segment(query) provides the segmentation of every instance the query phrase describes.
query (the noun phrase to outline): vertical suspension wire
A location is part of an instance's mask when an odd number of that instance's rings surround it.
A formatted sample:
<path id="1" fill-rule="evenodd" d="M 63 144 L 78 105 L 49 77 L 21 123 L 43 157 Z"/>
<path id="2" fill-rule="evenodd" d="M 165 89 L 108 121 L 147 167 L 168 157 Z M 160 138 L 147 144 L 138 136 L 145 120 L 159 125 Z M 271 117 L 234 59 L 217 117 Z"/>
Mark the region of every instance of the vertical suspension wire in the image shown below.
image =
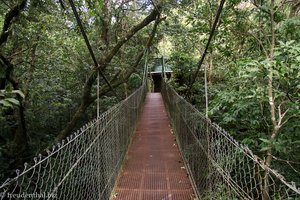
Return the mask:
<path id="1" fill-rule="evenodd" d="M 98 69 L 97 72 L 97 119 L 99 119 L 100 115 L 100 98 L 99 100 L 100 96 L 99 98 L 100 92 L 100 73 Z"/>
<path id="2" fill-rule="evenodd" d="M 165 68 L 164 56 L 162 56 L 162 71 L 163 81 L 165 82 L 166 81 L 166 77 Z"/>
<path id="3" fill-rule="evenodd" d="M 95 126 L 96 124 L 96 135 L 100 135 L 101 134 L 100 127 L 100 95 L 100 73 L 98 69 L 97 71 L 97 93 L 96 91 L 97 99 L 97 120 Z M 97 152 L 98 152 L 95 156 L 100 162 L 101 163 L 103 159 L 103 155 L 101 155 L 102 149 L 101 143 L 98 143 L 97 148 Z M 96 177 L 97 178 L 97 182 L 101 183 L 102 182 L 102 178 L 100 173 L 98 173 Z M 99 168 L 98 170 L 100 170 Z"/>
<path id="4" fill-rule="evenodd" d="M 209 121 L 207 120 L 208 118 L 208 93 L 207 76 L 207 65 L 205 65 L 204 68 L 204 77 L 205 95 L 205 108 L 206 126 L 206 133 L 205 131 L 207 146 L 207 151 L 208 173 L 211 174 L 212 172 L 211 163 L 209 159 L 211 157 L 211 153 L 210 148 L 211 144 L 210 142 L 211 134 L 209 130 Z M 211 191 L 212 189 L 212 181 L 209 177 L 208 179 L 208 186 Z"/>
<path id="5" fill-rule="evenodd" d="M 146 47 L 144 55 L 145 56 L 144 61 L 144 69 L 143 80 L 143 84 L 147 83 L 145 84 L 147 84 L 148 80 L 147 82 L 148 72 L 148 50 Z"/>
<path id="6" fill-rule="evenodd" d="M 146 61 L 145 65 L 146 67 L 146 71 L 145 78 L 147 88 L 149 84 L 148 81 L 148 76 L 149 72 L 148 61 L 148 48 L 147 50 L 146 54 L 147 53 L 146 59 L 145 63 Z"/>
<path id="7" fill-rule="evenodd" d="M 207 65 L 205 65 L 204 72 L 205 89 L 205 115 L 207 119 L 208 117 L 208 92 L 207 77 Z"/>
<path id="8" fill-rule="evenodd" d="M 161 57 L 161 61 L 162 71 L 161 76 L 164 82 L 164 67 L 163 56 Z"/>

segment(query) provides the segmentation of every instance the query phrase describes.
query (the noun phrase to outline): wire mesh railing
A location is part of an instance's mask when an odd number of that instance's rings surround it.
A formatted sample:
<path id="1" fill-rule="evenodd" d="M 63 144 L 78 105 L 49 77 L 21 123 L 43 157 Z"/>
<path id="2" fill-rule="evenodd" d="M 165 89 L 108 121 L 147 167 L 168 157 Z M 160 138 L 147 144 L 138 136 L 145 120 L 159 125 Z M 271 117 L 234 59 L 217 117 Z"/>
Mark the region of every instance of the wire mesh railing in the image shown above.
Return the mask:
<path id="1" fill-rule="evenodd" d="M 75 133 L 50 149 L 48 149 L 46 155 L 41 154 L 34 158 L 34 162 L 30 164 L 25 163 L 24 169 L 16 171 L 17 175 L 13 178 L 6 181 L 0 186 L 0 199 L 52 199 L 67 200 L 74 199 L 78 200 L 95 199 L 107 200 L 110 196 L 114 185 L 123 159 L 133 134 L 137 120 L 142 108 L 146 92 L 146 86 L 144 85 L 130 96 L 104 113 L 98 118 L 88 123 Z"/>
<path id="2" fill-rule="evenodd" d="M 235 140 L 225 131 L 216 124 L 212 122 L 203 115 L 194 107 L 180 96 L 167 84 L 163 84 L 162 93 L 167 110 L 171 119 L 173 128 L 179 145 L 195 189 L 199 199 L 220 199 L 224 200 L 245 199 L 269 200 L 278 199 L 300 200 L 300 189 L 292 182 L 287 181 L 279 174 L 274 170 L 265 165 L 263 161 L 255 155 L 247 147 L 240 144 Z"/>

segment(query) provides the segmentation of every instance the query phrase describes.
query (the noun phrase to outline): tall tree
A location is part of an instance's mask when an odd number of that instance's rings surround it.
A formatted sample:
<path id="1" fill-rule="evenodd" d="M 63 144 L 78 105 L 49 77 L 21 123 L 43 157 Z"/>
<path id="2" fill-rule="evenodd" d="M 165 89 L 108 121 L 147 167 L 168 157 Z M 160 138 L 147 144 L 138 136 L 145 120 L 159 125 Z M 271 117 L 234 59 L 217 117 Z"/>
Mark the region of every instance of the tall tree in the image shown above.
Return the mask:
<path id="1" fill-rule="evenodd" d="M 27 150 L 28 146 L 28 138 L 26 126 L 25 115 L 24 110 L 25 110 L 23 102 L 23 96 L 19 93 L 15 93 L 18 101 L 18 106 L 15 106 L 13 112 L 15 113 L 13 114 L 17 125 L 13 128 L 13 132 L 14 138 L 9 150 L 8 153 L 10 157 L 15 157 Z M 23 0 L 16 3 L 13 7 L 9 9 L 5 16 L 0 37 L 0 46 L 2 50 L 7 41 L 11 33 L 13 24 L 16 23 L 16 19 L 18 18 L 25 7 L 27 2 L 26 0 Z M 0 90 L 6 90 L 11 86 L 15 91 L 19 91 L 20 89 L 19 81 L 17 79 L 14 75 L 15 66 L 8 57 L 7 55 L 4 55 L 4 52 L 0 51 L 0 63 L 5 75 L 0 80 Z M 19 50 L 16 41 L 12 53 L 14 53 Z"/>

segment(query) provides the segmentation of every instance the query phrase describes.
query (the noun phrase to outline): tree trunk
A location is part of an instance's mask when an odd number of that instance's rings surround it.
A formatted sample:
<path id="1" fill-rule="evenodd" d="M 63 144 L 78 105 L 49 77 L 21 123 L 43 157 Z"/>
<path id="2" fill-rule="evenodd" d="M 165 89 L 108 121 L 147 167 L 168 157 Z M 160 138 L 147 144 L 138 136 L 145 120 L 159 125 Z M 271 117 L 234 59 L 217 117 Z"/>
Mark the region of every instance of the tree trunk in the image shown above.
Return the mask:
<path id="1" fill-rule="evenodd" d="M 25 109 L 23 99 L 19 94 L 17 94 L 17 98 L 20 104 L 17 109 L 16 107 L 15 114 L 15 118 L 17 122 L 17 128 L 15 132 L 14 133 L 14 138 L 9 150 L 10 154 L 10 156 L 14 157 L 18 157 L 27 150 L 29 146 L 28 141 L 29 138 L 27 132 L 25 116 Z M 19 85 L 17 81 L 15 81 L 13 77 L 10 77 L 10 82 L 12 83 L 14 91 L 15 90 L 20 90 Z"/>
<path id="2" fill-rule="evenodd" d="M 103 43 L 104 43 L 108 48 L 110 39 L 109 36 L 109 22 L 110 24 L 109 17 L 110 19 L 108 10 L 109 5 L 109 1 L 108 0 L 104 0 L 103 5 L 103 6 L 100 19 L 101 29 L 101 37 L 100 37 Z"/>
<path id="3" fill-rule="evenodd" d="M 13 22 L 13 19 L 19 16 L 21 12 L 25 7 L 27 2 L 27 0 L 22 0 L 21 2 L 12 8 L 6 13 L 3 25 L 2 30 L 0 37 L 0 46 L 6 42 L 8 37 L 10 33 L 10 28 Z"/>
<path id="4" fill-rule="evenodd" d="M 26 126 L 25 117 L 25 108 L 23 104 L 23 98 L 18 94 L 17 93 L 17 98 L 20 104 L 14 111 L 14 117 L 16 121 L 17 125 L 17 127 L 12 129 L 12 132 L 14 136 L 13 142 L 10 144 L 8 152 L 9 156 L 15 158 L 28 149 L 28 139 Z M 11 83 L 12 86 L 14 90 L 19 90 L 19 84 L 17 80 L 12 76 L 14 67 L 12 63 L 6 58 L 1 54 L 0 53 L 0 58 L 5 65 L 6 65 L 5 74 L 5 82 L 7 83 Z M 5 89 L 7 85 L 5 84 L 3 89 Z"/>
<path id="5" fill-rule="evenodd" d="M 22 161 L 20 158 L 22 158 L 24 154 L 28 149 L 29 145 L 28 142 L 28 138 L 25 119 L 25 109 L 23 99 L 19 94 L 16 94 L 16 98 L 18 99 L 20 105 L 14 108 L 13 113 L 14 118 L 16 122 L 16 127 L 12 127 L 13 140 L 8 147 L 7 156 L 14 158 L 16 162 L 9 165 L 14 168 L 21 166 Z M 3 24 L 2 29 L 0 36 L 0 46 L 3 46 L 7 41 L 9 35 L 11 31 L 11 26 L 15 21 L 14 19 L 20 16 L 20 14 L 27 4 L 27 0 L 21 0 L 18 4 L 14 6 L 6 13 Z M 1 81 L 0 85 L 1 89 L 6 89 L 7 84 L 11 84 L 14 90 L 20 90 L 19 82 L 13 76 L 14 65 L 12 64 L 10 60 L 5 57 L 0 50 L 0 59 L 2 62 L 1 64 L 5 71 L 5 77 Z"/>
<path id="6" fill-rule="evenodd" d="M 25 115 L 24 113 L 25 109 L 22 102 L 22 96 L 21 98 L 18 94 L 18 99 L 20 103 L 20 106 L 14 110 L 14 118 L 16 119 L 17 123 L 17 128 L 14 129 L 14 138 L 12 142 L 9 147 L 8 156 L 13 158 L 17 159 L 28 150 L 29 145 L 28 140 L 26 125 L 25 120 Z"/>
<path id="7" fill-rule="evenodd" d="M 268 95 L 270 108 L 270 112 L 272 124 L 272 130 L 271 134 L 269 138 L 269 143 L 268 147 L 269 147 L 266 153 L 266 158 L 265 163 L 267 167 L 271 166 L 272 158 L 272 156 L 273 142 L 278 133 L 279 128 L 276 117 L 275 102 L 275 100 L 273 92 L 273 68 L 272 63 L 269 70 L 268 81 Z M 274 19 L 275 11 L 275 0 L 271 0 L 270 16 L 271 26 L 271 41 L 269 58 L 268 58 L 271 63 L 273 61 L 275 46 L 276 39 L 275 34 L 275 23 Z M 262 199 L 264 200 L 268 200 L 270 199 L 269 192 L 269 172 L 266 170 L 264 174 L 263 180 L 263 184 Z"/>

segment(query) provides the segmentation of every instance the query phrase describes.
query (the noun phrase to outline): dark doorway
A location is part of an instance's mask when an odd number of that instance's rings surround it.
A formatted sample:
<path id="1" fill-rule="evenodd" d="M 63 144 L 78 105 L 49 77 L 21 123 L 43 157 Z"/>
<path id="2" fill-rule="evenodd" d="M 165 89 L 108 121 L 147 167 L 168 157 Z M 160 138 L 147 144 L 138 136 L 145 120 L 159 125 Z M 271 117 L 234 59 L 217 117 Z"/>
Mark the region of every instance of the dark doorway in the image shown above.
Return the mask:
<path id="1" fill-rule="evenodd" d="M 162 77 L 161 74 L 152 74 L 153 81 L 154 85 L 154 92 L 161 92 Z"/>

